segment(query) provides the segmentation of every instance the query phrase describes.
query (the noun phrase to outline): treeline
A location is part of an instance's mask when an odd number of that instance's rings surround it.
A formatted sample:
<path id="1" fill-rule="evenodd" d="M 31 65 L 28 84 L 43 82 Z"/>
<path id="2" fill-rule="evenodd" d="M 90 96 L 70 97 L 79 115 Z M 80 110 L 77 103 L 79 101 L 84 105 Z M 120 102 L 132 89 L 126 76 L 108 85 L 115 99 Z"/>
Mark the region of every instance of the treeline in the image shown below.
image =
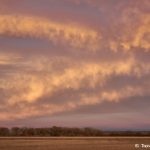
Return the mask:
<path id="1" fill-rule="evenodd" d="M 91 128 L 74 128 L 60 127 L 52 126 L 54 127 L 44 128 L 28 128 L 24 127 L 18 128 L 20 127 L 14 127 L 10 129 L 9 128 L 1 127 L 0 130 L 0 136 L 48 136 L 46 137 L 51 136 L 98 136 L 102 135 L 102 132 L 100 130 Z"/>
<path id="2" fill-rule="evenodd" d="M 34 137 L 39 136 L 45 137 L 62 136 L 87 136 L 85 137 L 92 136 L 150 136 L 150 131 L 102 131 L 98 129 L 90 128 L 76 128 L 60 127 L 52 126 L 54 127 L 44 128 L 34 128 L 18 127 L 14 127 L 10 129 L 5 127 L 0 127 L 0 135 L 1 137 L 8 136 L 14 136 L 18 137 L 23 136 L 30 136 Z"/>

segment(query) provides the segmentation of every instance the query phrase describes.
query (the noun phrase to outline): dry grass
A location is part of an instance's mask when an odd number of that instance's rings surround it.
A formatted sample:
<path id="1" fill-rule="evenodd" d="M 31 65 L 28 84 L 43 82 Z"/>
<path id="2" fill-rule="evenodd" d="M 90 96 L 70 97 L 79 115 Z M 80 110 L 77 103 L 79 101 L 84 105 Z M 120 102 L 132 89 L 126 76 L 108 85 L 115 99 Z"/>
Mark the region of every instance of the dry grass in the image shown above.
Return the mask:
<path id="1" fill-rule="evenodd" d="M 125 138 L 119 137 L 110 137 L 92 138 L 94 137 L 88 138 L 85 137 L 81 138 L 58 138 L 60 137 L 54 138 L 42 138 L 38 137 L 40 138 L 0 138 L 0 150 L 134 150 L 136 149 L 134 145 L 137 144 L 150 144 L 150 136 L 149 138 L 135 137 L 123 137 Z M 138 148 L 139 150 L 141 149 L 139 148 Z"/>

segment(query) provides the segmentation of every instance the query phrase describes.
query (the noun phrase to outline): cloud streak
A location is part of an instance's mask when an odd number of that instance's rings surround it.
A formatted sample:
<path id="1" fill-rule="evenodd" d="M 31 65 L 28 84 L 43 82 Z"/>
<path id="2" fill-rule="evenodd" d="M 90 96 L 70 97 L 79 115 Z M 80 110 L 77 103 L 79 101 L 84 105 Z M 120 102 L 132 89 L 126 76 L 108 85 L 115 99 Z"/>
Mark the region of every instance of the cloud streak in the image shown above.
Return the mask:
<path id="1" fill-rule="evenodd" d="M 89 28 L 84 27 L 77 25 L 69 24 L 65 24 L 56 22 L 41 18 L 34 17 L 6 15 L 1 15 L 0 18 L 0 34 L 3 35 L 13 36 L 25 38 L 25 37 L 38 38 L 45 38 L 51 41 L 55 44 L 59 44 L 58 43 L 62 44 L 69 43 L 67 44 L 76 48 L 96 49 L 98 44 L 100 41 L 100 35 L 99 35 L 93 30 Z"/>

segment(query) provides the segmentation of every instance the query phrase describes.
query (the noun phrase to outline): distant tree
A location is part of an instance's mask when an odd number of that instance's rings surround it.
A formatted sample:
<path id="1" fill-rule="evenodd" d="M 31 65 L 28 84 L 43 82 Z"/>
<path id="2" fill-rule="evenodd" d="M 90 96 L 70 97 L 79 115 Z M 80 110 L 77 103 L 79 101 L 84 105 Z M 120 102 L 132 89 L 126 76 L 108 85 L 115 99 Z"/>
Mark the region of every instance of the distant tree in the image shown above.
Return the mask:
<path id="1" fill-rule="evenodd" d="M 61 136 L 62 135 L 62 131 L 60 127 L 53 126 L 50 130 L 50 135 L 53 136 Z"/>
<path id="2" fill-rule="evenodd" d="M 34 131 L 34 135 L 37 136 L 50 136 L 50 128 L 35 128 Z"/>
<path id="3" fill-rule="evenodd" d="M 9 129 L 5 127 L 0 127 L 0 136 L 9 136 L 10 134 Z"/>
<path id="4" fill-rule="evenodd" d="M 11 129 L 11 135 L 14 136 L 20 136 L 20 128 L 18 127 L 14 127 L 12 128 Z"/>
<path id="5" fill-rule="evenodd" d="M 84 136 L 101 136 L 102 135 L 102 131 L 101 131 L 97 129 L 86 127 L 88 128 L 84 128 Z"/>
<path id="6" fill-rule="evenodd" d="M 34 128 L 30 128 L 22 127 L 24 128 L 20 128 L 19 135 L 22 136 L 34 136 Z"/>

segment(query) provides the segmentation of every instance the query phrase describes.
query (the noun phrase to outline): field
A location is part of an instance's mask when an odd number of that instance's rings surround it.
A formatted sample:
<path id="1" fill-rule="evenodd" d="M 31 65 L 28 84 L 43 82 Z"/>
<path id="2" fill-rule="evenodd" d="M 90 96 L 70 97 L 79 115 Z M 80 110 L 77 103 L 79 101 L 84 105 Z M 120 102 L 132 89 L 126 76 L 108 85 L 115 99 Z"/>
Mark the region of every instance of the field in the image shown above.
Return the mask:
<path id="1" fill-rule="evenodd" d="M 0 150 L 125 150 L 146 149 L 150 149 L 150 147 L 148 148 L 142 148 L 142 145 L 140 144 L 149 144 L 150 146 L 150 137 L 74 137 L 76 138 L 68 137 L 56 137 L 44 138 L 38 137 L 36 138 L 0 138 Z M 139 144 L 140 148 L 135 148 L 135 144 Z"/>

